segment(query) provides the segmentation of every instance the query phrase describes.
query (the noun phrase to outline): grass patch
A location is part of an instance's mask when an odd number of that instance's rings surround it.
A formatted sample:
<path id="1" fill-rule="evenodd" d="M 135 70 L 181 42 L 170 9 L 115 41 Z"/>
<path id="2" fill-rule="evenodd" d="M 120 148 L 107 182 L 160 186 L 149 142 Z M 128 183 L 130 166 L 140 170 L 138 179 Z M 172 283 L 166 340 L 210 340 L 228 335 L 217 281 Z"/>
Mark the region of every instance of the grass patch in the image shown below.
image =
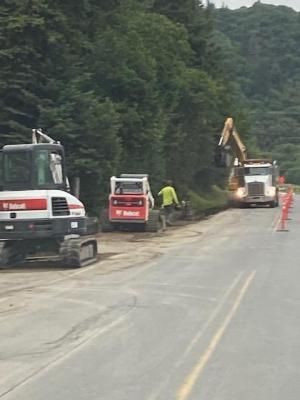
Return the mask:
<path id="1" fill-rule="evenodd" d="M 188 192 L 189 199 L 191 203 L 193 210 L 197 213 L 205 213 L 219 210 L 224 208 L 228 203 L 228 191 L 223 190 L 216 186 L 211 186 L 210 191 L 204 194 L 191 191 Z"/>

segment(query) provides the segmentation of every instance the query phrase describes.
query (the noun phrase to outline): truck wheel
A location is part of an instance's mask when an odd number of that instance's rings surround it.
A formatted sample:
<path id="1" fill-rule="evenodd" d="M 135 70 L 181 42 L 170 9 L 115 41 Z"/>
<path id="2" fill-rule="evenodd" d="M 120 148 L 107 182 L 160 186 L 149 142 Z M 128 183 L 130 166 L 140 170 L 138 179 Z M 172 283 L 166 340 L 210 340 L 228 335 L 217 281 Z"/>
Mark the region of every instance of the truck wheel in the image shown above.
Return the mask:
<path id="1" fill-rule="evenodd" d="M 145 231 L 148 232 L 157 232 L 161 229 L 160 212 L 159 210 L 150 210 L 149 213 L 149 217 L 147 222 L 145 225 Z"/>
<path id="2" fill-rule="evenodd" d="M 112 232 L 114 229 L 113 225 L 110 221 L 108 215 L 108 211 L 107 209 L 103 209 L 101 213 L 100 219 L 101 227 L 102 232 Z"/>
<path id="3" fill-rule="evenodd" d="M 276 201 L 273 201 L 269 202 L 270 209 L 271 208 L 277 207 L 276 206 Z"/>

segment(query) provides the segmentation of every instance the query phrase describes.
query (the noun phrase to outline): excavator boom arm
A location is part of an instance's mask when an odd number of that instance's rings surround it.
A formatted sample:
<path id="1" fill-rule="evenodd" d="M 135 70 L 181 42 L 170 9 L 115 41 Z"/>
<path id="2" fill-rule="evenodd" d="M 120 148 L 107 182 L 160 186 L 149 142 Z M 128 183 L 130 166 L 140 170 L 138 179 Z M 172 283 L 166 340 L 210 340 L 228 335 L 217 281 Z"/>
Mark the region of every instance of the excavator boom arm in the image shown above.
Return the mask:
<path id="1" fill-rule="evenodd" d="M 225 122 L 224 126 L 219 143 L 220 147 L 224 148 L 228 145 L 234 148 L 234 152 L 239 162 L 244 162 L 247 158 L 247 151 L 246 147 L 242 141 L 240 136 L 235 126 L 232 118 L 227 118 Z"/>

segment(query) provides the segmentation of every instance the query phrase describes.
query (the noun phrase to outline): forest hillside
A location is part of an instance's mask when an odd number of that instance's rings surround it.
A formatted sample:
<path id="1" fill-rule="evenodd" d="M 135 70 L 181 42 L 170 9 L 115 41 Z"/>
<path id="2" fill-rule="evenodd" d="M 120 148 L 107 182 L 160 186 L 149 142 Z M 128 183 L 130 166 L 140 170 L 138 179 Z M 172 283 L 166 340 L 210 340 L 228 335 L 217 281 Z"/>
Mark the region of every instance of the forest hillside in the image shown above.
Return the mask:
<path id="1" fill-rule="evenodd" d="M 216 10 L 216 25 L 218 32 L 218 40 L 225 53 L 225 62 L 230 79 L 234 84 L 236 97 L 246 110 L 251 122 L 249 130 L 250 137 L 256 139 L 257 145 L 264 154 L 269 154 L 280 162 L 282 172 L 289 182 L 300 183 L 300 25 L 300 13 L 284 6 L 273 6 L 257 2 L 250 8 L 243 7 L 237 10 L 222 9 Z"/>
<path id="2" fill-rule="evenodd" d="M 109 176 L 121 173 L 149 173 L 154 193 L 158 190 L 166 178 L 172 178 L 182 198 L 189 193 L 198 194 L 213 192 L 217 187 L 226 188 L 227 172 L 215 166 L 216 141 L 227 116 L 233 116 L 240 131 L 252 154 L 270 153 L 279 159 L 289 180 L 300 183 L 300 102 L 300 15 L 291 9 L 257 3 L 250 9 L 243 8 L 233 11 L 224 8 L 218 10 L 212 5 L 206 7 L 196 0 L 66 0 L 3 0 L 0 5 L 0 145 L 29 142 L 32 128 L 42 128 L 65 146 L 68 157 L 68 169 L 71 178 L 77 176 L 81 177 L 82 198 L 91 213 L 97 213 L 109 190 Z"/>

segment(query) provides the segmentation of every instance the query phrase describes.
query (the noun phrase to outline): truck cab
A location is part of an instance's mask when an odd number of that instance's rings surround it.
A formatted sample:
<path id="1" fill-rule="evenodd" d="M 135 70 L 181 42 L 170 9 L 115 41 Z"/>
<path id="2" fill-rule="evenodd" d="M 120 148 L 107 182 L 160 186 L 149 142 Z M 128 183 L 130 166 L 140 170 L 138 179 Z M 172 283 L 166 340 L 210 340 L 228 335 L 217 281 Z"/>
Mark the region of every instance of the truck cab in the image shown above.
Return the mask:
<path id="1" fill-rule="evenodd" d="M 235 167 L 235 171 L 234 173 L 237 178 L 238 183 L 238 188 L 234 191 L 233 196 L 236 203 L 243 204 L 269 205 L 271 207 L 276 207 L 278 204 L 278 190 L 277 183 L 279 174 L 279 170 L 277 164 L 271 160 L 246 160 L 241 166 Z"/>

